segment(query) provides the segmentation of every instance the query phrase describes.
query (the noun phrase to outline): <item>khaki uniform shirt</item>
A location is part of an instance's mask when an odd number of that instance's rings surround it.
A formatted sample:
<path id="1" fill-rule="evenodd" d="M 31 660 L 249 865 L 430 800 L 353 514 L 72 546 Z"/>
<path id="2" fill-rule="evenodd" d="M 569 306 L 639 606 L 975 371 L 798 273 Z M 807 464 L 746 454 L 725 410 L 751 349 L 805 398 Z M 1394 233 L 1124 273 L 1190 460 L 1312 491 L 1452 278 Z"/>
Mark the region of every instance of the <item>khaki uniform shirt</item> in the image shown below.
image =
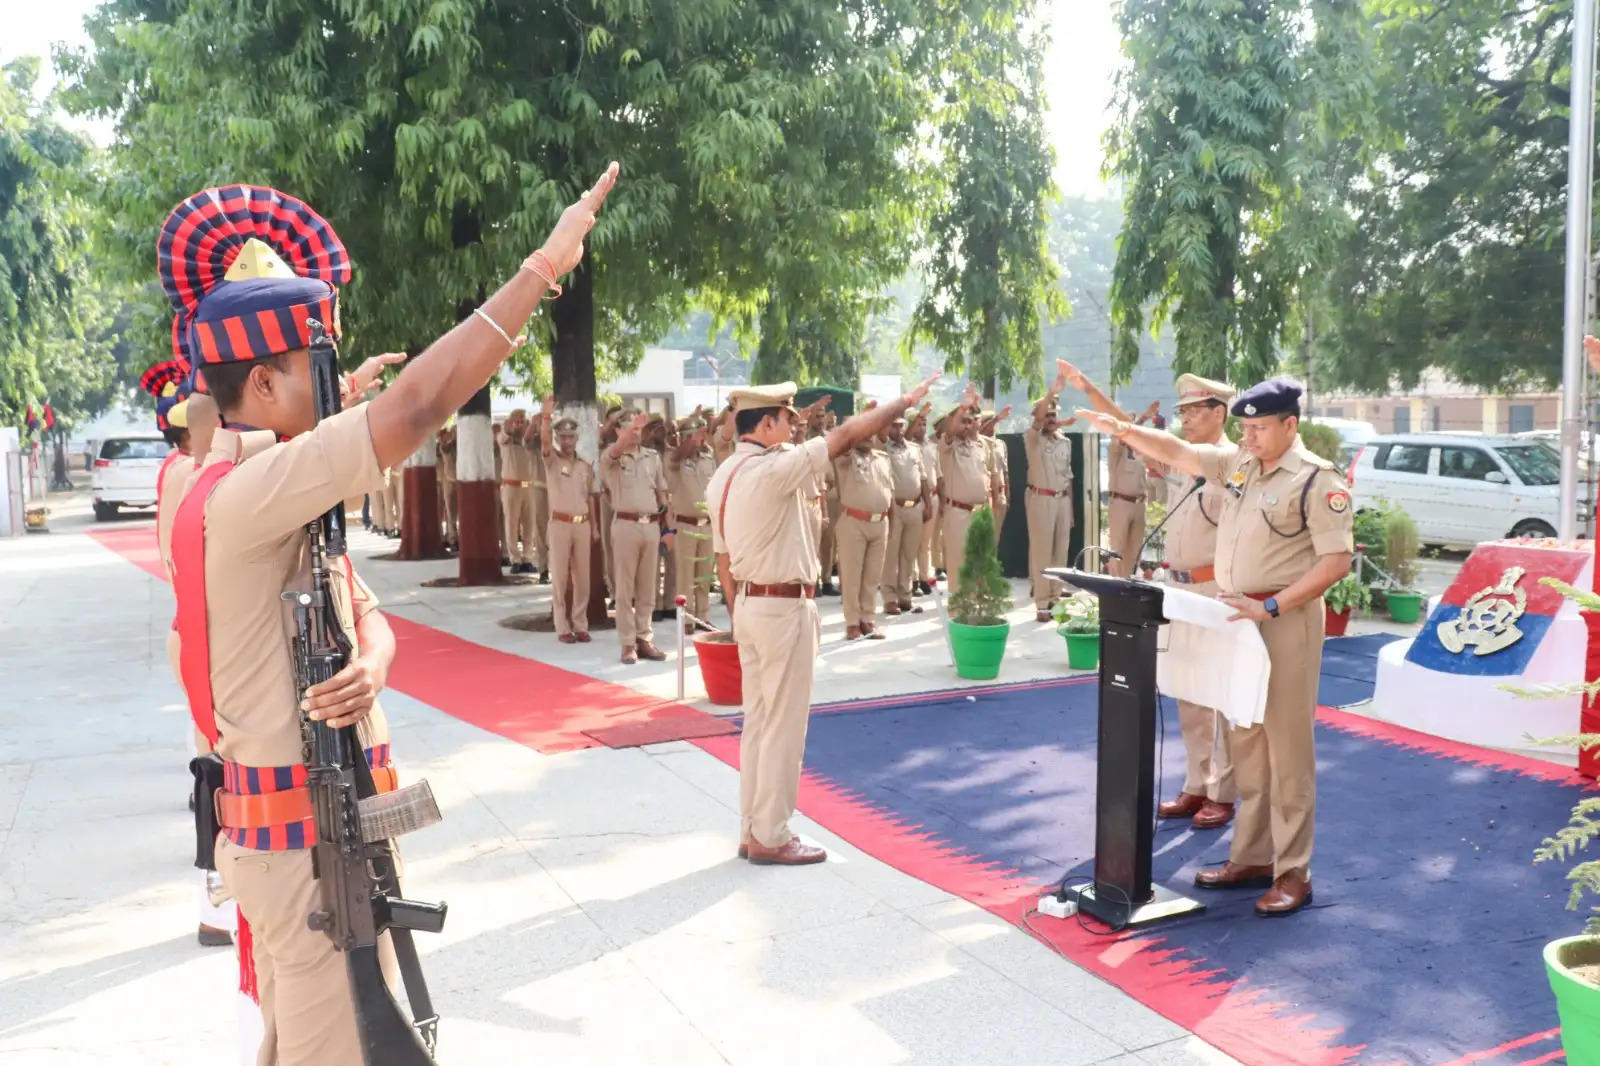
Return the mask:
<path id="1" fill-rule="evenodd" d="M 437 464 L 437 476 L 440 481 L 446 483 L 453 483 L 457 480 L 456 473 L 456 443 L 452 443 L 439 445 Z"/>
<path id="2" fill-rule="evenodd" d="M 988 447 L 977 440 L 970 441 L 962 439 L 953 442 L 941 441 L 939 448 L 940 469 L 947 500 L 970 505 L 974 508 L 989 504 L 990 483 Z"/>
<path id="3" fill-rule="evenodd" d="M 651 448 L 641 445 L 635 450 L 613 458 L 609 446 L 601 453 L 600 468 L 601 477 L 609 494 L 614 511 L 644 516 L 656 514 L 660 508 L 658 493 L 665 495 L 667 488 L 661 455 Z"/>
<path id="4" fill-rule="evenodd" d="M 725 439 L 718 433 L 713 433 L 709 435 L 715 465 L 719 466 L 727 460 L 733 453 L 737 444 L 736 438 L 730 437 Z"/>
<path id="5" fill-rule="evenodd" d="M 921 452 L 924 473 L 929 485 L 930 491 L 936 493 L 940 474 L 940 449 L 937 441 L 933 439 L 926 439 L 917 446 Z"/>
<path id="6" fill-rule="evenodd" d="M 842 506 L 880 516 L 889 511 L 894 492 L 893 477 L 890 459 L 883 450 L 852 448 L 849 452 L 834 459 L 833 463 Z"/>
<path id="7" fill-rule="evenodd" d="M 285 766 L 304 761 L 291 641 L 297 631 L 291 608 L 281 598 L 284 592 L 311 589 L 306 524 L 340 501 L 375 489 L 382 477 L 368 430 L 365 402 L 321 422 L 314 430 L 282 443 L 269 431 L 217 430 L 202 467 L 231 460 L 236 467 L 217 482 L 205 506 L 205 568 L 211 679 L 221 757 L 250 766 Z M 347 556 L 331 561 L 331 585 L 335 611 L 354 650 L 359 652 L 355 623 L 378 606 L 378 599 L 353 571 Z M 388 742 L 388 727 L 381 706 L 376 704 L 357 728 L 363 747 Z"/>
<path id="8" fill-rule="evenodd" d="M 1028 466 L 1029 485 L 1061 494 L 1069 492 L 1072 485 L 1072 462 L 1073 446 L 1072 439 L 1058 429 L 1049 436 L 1031 426 L 1024 432 L 1024 448 Z"/>
<path id="9" fill-rule="evenodd" d="M 761 584 L 816 583 L 820 572 L 819 546 L 812 530 L 815 486 L 830 464 L 826 437 L 813 437 L 800 446 L 786 444 L 767 449 L 748 441 L 740 441 L 730 460 L 718 468 L 706 489 L 712 517 L 713 551 L 727 554 L 733 579 Z"/>
<path id="10" fill-rule="evenodd" d="M 173 524 L 180 501 L 186 489 L 189 478 L 197 468 L 192 457 L 178 453 L 171 463 L 165 467 L 157 487 L 157 528 L 158 554 L 163 573 L 170 582 L 172 573 L 171 542 Z"/>
<path id="11" fill-rule="evenodd" d="M 1004 498 L 1008 497 L 1009 475 L 1009 459 L 1007 444 L 997 437 L 979 436 L 984 441 L 990 452 L 990 468 L 991 478 L 997 492 Z"/>
<path id="12" fill-rule="evenodd" d="M 1217 580 L 1223 592 L 1266 594 L 1279 592 L 1306 574 L 1320 556 L 1353 551 L 1353 518 L 1348 490 L 1329 463 L 1306 450 L 1298 440 L 1270 473 L 1263 473 L 1255 456 L 1232 444 L 1196 446 L 1205 478 L 1222 486 L 1224 497 L 1219 521 L 1216 560 Z M 1301 509 L 1302 495 L 1305 501 L 1304 520 Z"/>
<path id="13" fill-rule="evenodd" d="M 1167 500 L 1170 511 L 1164 530 L 1165 542 L 1165 559 L 1176 570 L 1190 570 L 1215 564 L 1219 522 L 1229 492 L 1220 481 L 1209 478 L 1198 492 L 1189 493 L 1195 479 L 1175 474 L 1167 479 Z"/>
<path id="14" fill-rule="evenodd" d="M 709 448 L 680 460 L 670 452 L 667 459 L 667 478 L 670 495 L 670 508 L 673 514 L 699 520 L 708 518 L 699 505 L 706 502 L 706 488 L 718 464 Z"/>
<path id="15" fill-rule="evenodd" d="M 552 450 L 545 463 L 547 480 L 549 506 L 552 512 L 557 512 L 571 516 L 589 516 L 589 498 L 594 492 L 593 468 L 588 462 L 575 456 L 568 458 Z"/>
<path id="16" fill-rule="evenodd" d="M 924 487 L 928 480 L 925 473 L 922 448 L 913 442 L 887 440 L 883 447 L 889 461 L 894 499 L 897 504 L 906 505 L 920 501 Z"/>
<path id="17" fill-rule="evenodd" d="M 1109 443 L 1108 466 L 1109 492 L 1140 498 L 1144 498 L 1147 473 L 1144 459 L 1122 442 L 1114 440 Z"/>
<path id="18" fill-rule="evenodd" d="M 526 438 L 520 439 L 514 438 L 507 434 L 502 434 L 501 462 L 500 476 L 502 480 L 533 483 L 536 471 L 534 458 L 536 454 L 536 448 L 529 448 Z"/>

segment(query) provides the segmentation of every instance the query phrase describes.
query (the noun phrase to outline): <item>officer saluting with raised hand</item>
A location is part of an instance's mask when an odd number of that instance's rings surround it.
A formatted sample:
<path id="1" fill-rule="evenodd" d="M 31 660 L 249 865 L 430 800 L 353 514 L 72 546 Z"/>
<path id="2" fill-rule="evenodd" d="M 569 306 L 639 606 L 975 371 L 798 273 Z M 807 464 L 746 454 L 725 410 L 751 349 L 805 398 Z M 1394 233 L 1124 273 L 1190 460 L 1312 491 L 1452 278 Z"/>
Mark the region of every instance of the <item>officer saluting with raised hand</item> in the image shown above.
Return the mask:
<path id="1" fill-rule="evenodd" d="M 251 924 L 265 1033 L 262 1066 L 347 1066 L 365 1059 L 344 958 L 326 933 L 310 928 L 307 917 L 322 908 L 309 850 L 317 831 L 306 786 L 302 714 L 334 728 L 355 726 L 374 781 L 392 784 L 386 723 L 377 702 L 394 640 L 348 563 L 338 564 L 329 591 L 350 651 L 349 664 L 296 707 L 297 673 L 290 642 L 298 627 L 282 596 L 309 588 L 308 525 L 344 499 L 374 489 L 384 469 L 397 466 L 493 376 L 513 348 L 512 336 L 582 257 L 583 241 L 619 172 L 615 164 L 564 214 L 545 242 L 495 294 L 409 364 L 380 396 L 317 422 L 310 367 L 311 319 L 338 335 L 337 284 L 349 279 L 349 261 L 332 227 L 302 202 L 271 189 L 238 185 L 203 190 L 179 204 L 163 227 L 158 246 L 158 273 L 224 421 L 181 506 L 174 532 L 174 562 L 186 693 L 199 726 L 211 735 L 225 764 L 215 864 Z"/>
<path id="2" fill-rule="evenodd" d="M 1255 906 L 1259 916 L 1291 915 L 1313 900 L 1310 877 L 1315 799 L 1314 717 L 1324 634 L 1323 592 L 1348 572 L 1354 543 L 1349 493 L 1330 463 L 1306 451 L 1298 436 L 1301 387 L 1290 381 L 1271 379 L 1241 393 L 1230 408 L 1241 421 L 1242 444 L 1193 445 L 1162 431 L 1131 425 L 1128 421 L 1088 410 L 1078 413 L 1145 457 L 1225 486 L 1214 567 L 1221 599 L 1235 609 L 1234 619 L 1258 623 L 1272 664 L 1264 723 L 1230 733 L 1239 802 L 1230 857 L 1223 866 L 1199 871 L 1195 883 L 1202 888 L 1268 887 Z"/>

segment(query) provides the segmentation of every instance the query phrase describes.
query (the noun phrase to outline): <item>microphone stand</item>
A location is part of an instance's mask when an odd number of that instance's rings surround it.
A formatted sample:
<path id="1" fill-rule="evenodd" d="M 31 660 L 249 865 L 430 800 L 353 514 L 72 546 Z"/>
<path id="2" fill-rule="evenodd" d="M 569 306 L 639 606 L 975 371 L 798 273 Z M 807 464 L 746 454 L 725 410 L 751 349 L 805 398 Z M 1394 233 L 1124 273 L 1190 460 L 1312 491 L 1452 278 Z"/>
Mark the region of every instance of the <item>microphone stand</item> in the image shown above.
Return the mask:
<path id="1" fill-rule="evenodd" d="M 1160 532 L 1170 519 L 1187 500 L 1206 484 L 1206 479 L 1202 477 L 1196 477 L 1193 484 L 1180 500 L 1168 510 L 1161 520 L 1149 533 L 1139 547 L 1137 559 L 1142 560 L 1144 551 Z"/>

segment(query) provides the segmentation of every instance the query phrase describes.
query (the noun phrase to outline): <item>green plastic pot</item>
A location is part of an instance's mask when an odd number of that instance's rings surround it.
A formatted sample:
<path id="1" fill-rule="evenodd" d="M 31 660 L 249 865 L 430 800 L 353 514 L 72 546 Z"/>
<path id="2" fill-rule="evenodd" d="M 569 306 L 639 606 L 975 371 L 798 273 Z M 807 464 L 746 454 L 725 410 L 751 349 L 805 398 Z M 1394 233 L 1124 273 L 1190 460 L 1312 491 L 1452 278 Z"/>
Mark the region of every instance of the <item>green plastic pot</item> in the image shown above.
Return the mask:
<path id="1" fill-rule="evenodd" d="M 966 679 L 989 680 L 997 677 L 1009 632 L 1009 623 L 994 625 L 968 625 L 952 621 L 949 625 L 950 638 L 958 676 Z"/>
<path id="2" fill-rule="evenodd" d="M 1543 953 L 1548 979 L 1555 996 L 1561 1024 L 1561 1035 L 1568 1062 L 1575 1065 L 1600 1063 L 1600 987 L 1583 980 L 1571 971 L 1574 966 L 1600 964 L 1600 937 L 1581 935 L 1556 940 L 1547 944 Z"/>
<path id="3" fill-rule="evenodd" d="M 1097 670 L 1099 662 L 1100 634 L 1096 632 L 1065 632 L 1061 634 L 1067 643 L 1069 668 L 1080 670 Z"/>
<path id="4" fill-rule="evenodd" d="M 1388 607 L 1391 619 L 1400 623 L 1417 623 L 1423 598 L 1420 593 L 1413 592 L 1391 591 L 1387 595 Z"/>

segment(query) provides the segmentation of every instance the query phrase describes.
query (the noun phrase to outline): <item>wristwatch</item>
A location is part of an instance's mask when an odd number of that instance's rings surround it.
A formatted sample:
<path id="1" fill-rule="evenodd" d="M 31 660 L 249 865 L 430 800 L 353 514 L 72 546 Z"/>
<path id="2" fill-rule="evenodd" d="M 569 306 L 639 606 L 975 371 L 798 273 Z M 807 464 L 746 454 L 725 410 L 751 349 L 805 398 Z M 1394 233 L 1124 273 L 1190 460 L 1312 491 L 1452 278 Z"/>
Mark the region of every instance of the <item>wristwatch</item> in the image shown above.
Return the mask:
<path id="1" fill-rule="evenodd" d="M 1276 618 L 1280 616 L 1280 611 L 1278 603 L 1275 597 L 1269 597 L 1263 601 L 1263 606 L 1270 616 Z"/>

